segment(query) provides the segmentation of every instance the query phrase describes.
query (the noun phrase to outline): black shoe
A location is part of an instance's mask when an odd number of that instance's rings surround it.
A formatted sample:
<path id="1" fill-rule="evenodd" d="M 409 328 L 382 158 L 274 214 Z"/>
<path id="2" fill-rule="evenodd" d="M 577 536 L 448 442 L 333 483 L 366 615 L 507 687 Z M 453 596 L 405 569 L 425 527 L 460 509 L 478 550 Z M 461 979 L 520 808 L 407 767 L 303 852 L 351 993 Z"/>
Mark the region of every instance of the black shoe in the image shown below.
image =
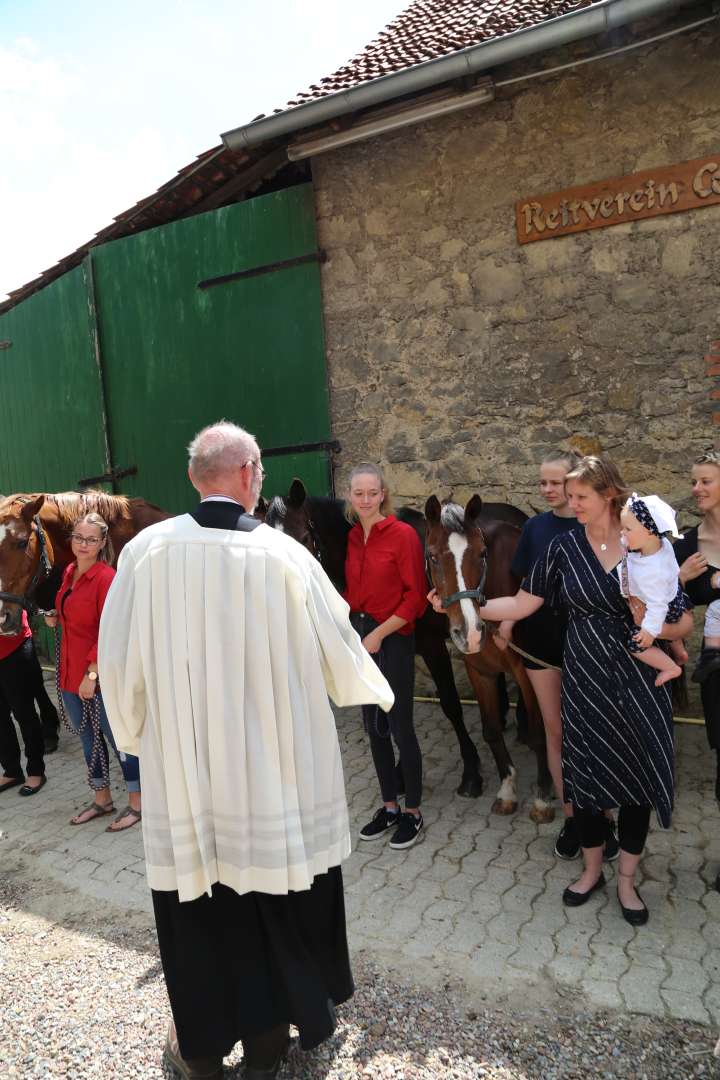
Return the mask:
<path id="1" fill-rule="evenodd" d="M 610 819 L 606 818 L 606 835 L 604 845 L 604 860 L 610 862 L 617 860 L 619 853 L 619 843 L 616 831 L 615 822 Z"/>
<path id="2" fill-rule="evenodd" d="M 278 1057 L 272 1066 L 261 1068 L 246 1065 L 242 1074 L 243 1080 L 275 1080 L 279 1072 L 281 1067 L 287 1059 L 293 1040 L 287 1035 L 284 1046 L 281 1050 Z"/>
<path id="3" fill-rule="evenodd" d="M 585 893 L 579 893 L 573 890 L 568 887 L 564 890 L 562 898 L 564 904 L 569 907 L 579 907 L 586 903 L 592 894 L 599 889 L 605 886 L 606 882 L 602 871 L 596 883 Z"/>
<path id="4" fill-rule="evenodd" d="M 417 816 L 408 812 L 401 813 L 399 824 L 390 841 L 390 847 L 397 850 L 405 849 L 414 845 L 418 839 L 423 827 L 423 822 L 422 815 Z"/>
<path id="5" fill-rule="evenodd" d="M 696 683 L 702 683 L 713 673 L 720 670 L 720 649 L 714 648 L 704 648 L 701 652 L 700 657 L 690 679 Z"/>
<path id="6" fill-rule="evenodd" d="M 577 826 L 573 818 L 571 817 L 566 819 L 555 843 L 554 852 L 557 857 L 566 860 L 573 860 L 579 856 L 581 848 Z"/>
<path id="7" fill-rule="evenodd" d="M 360 829 L 359 836 L 362 841 L 372 841 L 379 838 L 390 829 L 397 826 L 399 819 L 399 811 L 392 812 L 388 810 L 383 805 L 375 814 L 373 818 L 370 822 Z"/>
<path id="8" fill-rule="evenodd" d="M 34 787 L 26 784 L 20 787 L 18 794 L 21 796 L 29 797 L 38 793 L 47 782 L 47 778 L 43 775 L 40 779 L 40 784 Z"/>
<path id="9" fill-rule="evenodd" d="M 630 925 L 637 926 L 645 925 L 648 921 L 649 917 L 649 913 L 639 892 L 636 888 L 635 890 L 638 898 L 643 904 L 643 908 L 639 910 L 631 909 L 624 907 L 618 896 L 618 902 L 621 908 L 622 914 L 624 918 Z"/>

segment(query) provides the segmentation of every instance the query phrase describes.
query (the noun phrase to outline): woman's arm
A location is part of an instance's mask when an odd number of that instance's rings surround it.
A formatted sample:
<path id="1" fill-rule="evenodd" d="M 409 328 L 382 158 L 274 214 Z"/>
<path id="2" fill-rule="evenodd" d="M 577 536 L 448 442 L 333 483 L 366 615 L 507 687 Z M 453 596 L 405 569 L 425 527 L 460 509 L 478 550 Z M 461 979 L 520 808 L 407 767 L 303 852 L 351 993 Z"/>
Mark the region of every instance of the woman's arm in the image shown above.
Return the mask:
<path id="1" fill-rule="evenodd" d="M 374 653 L 378 652 L 381 646 L 383 639 L 407 624 L 408 620 L 396 615 L 392 615 L 381 624 L 371 631 L 362 639 L 362 643 L 365 649 L 370 653 Z"/>
<path id="2" fill-rule="evenodd" d="M 543 597 L 534 595 L 521 588 L 515 596 L 497 598 L 489 600 L 484 606 L 480 607 L 480 612 L 483 618 L 489 621 L 499 622 L 504 621 L 519 621 L 533 614 L 541 608 L 545 602 Z"/>

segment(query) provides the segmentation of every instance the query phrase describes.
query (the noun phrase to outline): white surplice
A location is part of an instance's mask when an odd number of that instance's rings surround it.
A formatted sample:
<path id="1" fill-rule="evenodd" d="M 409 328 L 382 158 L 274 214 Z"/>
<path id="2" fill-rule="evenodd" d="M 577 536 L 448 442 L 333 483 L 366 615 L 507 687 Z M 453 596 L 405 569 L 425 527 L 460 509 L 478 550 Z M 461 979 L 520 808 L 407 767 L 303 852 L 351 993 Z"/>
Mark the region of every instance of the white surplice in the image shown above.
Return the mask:
<path id="1" fill-rule="evenodd" d="M 143 826 L 148 882 L 154 890 L 178 890 L 180 901 L 195 899 L 219 881 L 240 893 L 252 891 L 280 894 L 309 888 L 315 876 L 340 863 L 351 851 L 340 750 L 328 693 L 339 707 L 367 703 L 390 709 L 394 694 L 349 623 L 349 609 L 315 559 L 296 541 L 266 526 L 245 532 L 200 527 L 188 514 L 146 528 L 125 547 L 101 617 L 98 662 L 103 699 L 119 750 L 139 756 L 143 798 Z"/>

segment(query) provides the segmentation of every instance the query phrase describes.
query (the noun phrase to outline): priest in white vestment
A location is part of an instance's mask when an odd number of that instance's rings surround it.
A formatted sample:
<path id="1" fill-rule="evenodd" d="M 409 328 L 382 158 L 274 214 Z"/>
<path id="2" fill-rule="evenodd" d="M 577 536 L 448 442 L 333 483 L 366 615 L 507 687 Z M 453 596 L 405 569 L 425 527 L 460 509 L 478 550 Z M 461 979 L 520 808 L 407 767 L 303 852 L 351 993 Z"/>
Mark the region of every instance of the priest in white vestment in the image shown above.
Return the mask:
<path id="1" fill-rule="evenodd" d="M 347 949 L 340 863 L 351 851 L 339 742 L 327 694 L 340 706 L 374 703 L 387 712 L 393 703 L 392 691 L 350 625 L 347 607 L 316 560 L 299 543 L 251 518 L 261 487 L 260 452 L 252 436 L 226 421 L 201 431 L 189 448 L 189 474 L 202 500 L 196 511 L 148 527 L 124 548 L 101 618 L 98 663 L 104 701 L 118 749 L 139 756 L 143 785 L 143 828 L 148 881 L 152 891 L 162 961 L 174 1019 L 165 1052 L 166 1063 L 184 1078 L 221 1078 L 223 1058 L 238 1040 L 243 1042 L 249 1080 L 275 1077 L 286 1053 L 290 1022 L 299 1027 L 301 1046 L 309 1049 L 333 1032 L 334 1007 L 353 992 Z"/>

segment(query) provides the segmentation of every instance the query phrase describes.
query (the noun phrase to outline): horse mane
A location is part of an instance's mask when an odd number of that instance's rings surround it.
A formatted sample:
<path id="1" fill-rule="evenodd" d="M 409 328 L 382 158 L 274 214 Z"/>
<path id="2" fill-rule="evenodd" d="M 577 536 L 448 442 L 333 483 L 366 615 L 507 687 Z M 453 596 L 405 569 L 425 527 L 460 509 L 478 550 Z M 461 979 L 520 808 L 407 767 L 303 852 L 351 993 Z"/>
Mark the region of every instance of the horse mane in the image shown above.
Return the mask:
<path id="1" fill-rule="evenodd" d="M 45 502 L 57 507 L 59 522 L 64 527 L 71 528 L 81 516 L 93 512 L 100 514 L 109 526 L 131 518 L 129 497 L 119 495 L 112 495 L 100 490 L 89 490 L 82 492 L 45 493 Z M 24 505 L 36 499 L 39 493 L 6 497 L 5 503 L 17 503 Z"/>
<path id="2" fill-rule="evenodd" d="M 265 520 L 265 524 L 274 528 L 278 523 L 282 523 L 286 517 L 287 509 L 285 499 L 281 496 L 277 495 L 272 497 L 267 506 Z"/>
<path id="3" fill-rule="evenodd" d="M 452 502 L 447 502 L 442 505 L 440 518 L 441 524 L 448 532 L 465 534 L 465 513 L 462 507 Z"/>

